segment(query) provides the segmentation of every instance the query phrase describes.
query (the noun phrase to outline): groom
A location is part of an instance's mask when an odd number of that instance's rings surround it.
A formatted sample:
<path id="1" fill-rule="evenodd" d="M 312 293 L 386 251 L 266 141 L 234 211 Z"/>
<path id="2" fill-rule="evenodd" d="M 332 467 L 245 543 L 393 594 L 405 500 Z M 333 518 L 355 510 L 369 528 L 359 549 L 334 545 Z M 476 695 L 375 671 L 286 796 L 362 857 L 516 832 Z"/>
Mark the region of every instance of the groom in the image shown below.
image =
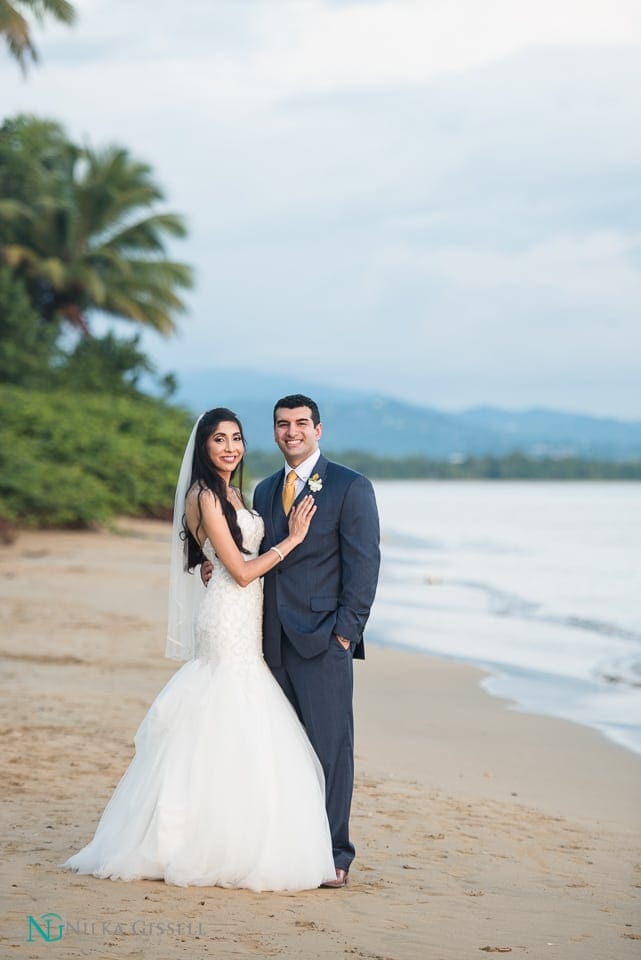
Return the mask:
<path id="1" fill-rule="evenodd" d="M 323 886 L 344 887 L 355 850 L 349 838 L 349 818 L 354 778 L 352 693 L 353 689 L 352 658 L 364 659 L 363 631 L 375 596 L 380 559 L 378 515 L 372 486 L 364 476 L 325 458 L 318 449 L 322 428 L 317 404 L 311 398 L 298 394 L 281 398 L 274 407 L 274 438 L 286 461 L 285 467 L 258 484 L 254 494 L 254 506 L 264 519 L 265 533 L 261 553 L 284 538 L 288 532 L 287 515 L 292 505 L 311 492 L 318 507 L 305 541 L 264 577 L 264 654 L 266 662 L 298 714 L 323 767 L 326 783 L 326 803 L 337 877 Z"/>

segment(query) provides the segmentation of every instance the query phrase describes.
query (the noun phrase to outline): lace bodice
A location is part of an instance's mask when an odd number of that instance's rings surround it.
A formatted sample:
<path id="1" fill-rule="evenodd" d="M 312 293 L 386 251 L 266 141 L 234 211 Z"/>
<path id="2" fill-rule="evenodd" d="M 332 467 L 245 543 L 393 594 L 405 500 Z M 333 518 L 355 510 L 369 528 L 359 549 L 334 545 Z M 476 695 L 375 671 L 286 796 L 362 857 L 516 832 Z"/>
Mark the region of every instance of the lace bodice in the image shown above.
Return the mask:
<path id="1" fill-rule="evenodd" d="M 210 541 L 206 540 L 203 546 L 203 554 L 215 564 L 212 577 L 197 614 L 195 626 L 195 658 L 216 661 L 231 659 L 249 664 L 262 661 L 262 581 L 258 578 L 246 587 L 239 586 L 217 557 Z M 237 515 L 245 548 L 251 552 L 244 559 L 250 560 L 257 556 L 264 533 L 264 525 L 261 517 L 244 508 Z"/>

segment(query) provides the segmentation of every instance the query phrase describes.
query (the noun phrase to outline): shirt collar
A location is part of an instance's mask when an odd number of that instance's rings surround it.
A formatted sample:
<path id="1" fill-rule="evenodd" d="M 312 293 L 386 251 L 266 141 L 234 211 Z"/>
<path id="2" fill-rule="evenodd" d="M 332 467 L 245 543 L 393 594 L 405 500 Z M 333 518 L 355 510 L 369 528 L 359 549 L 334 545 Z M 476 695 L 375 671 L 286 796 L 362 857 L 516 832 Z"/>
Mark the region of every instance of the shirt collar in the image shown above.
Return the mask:
<path id="1" fill-rule="evenodd" d="M 291 468 L 286 462 L 284 466 L 284 474 L 286 478 L 291 469 L 295 469 L 298 478 L 304 482 L 306 482 L 312 474 L 313 470 L 321 455 L 320 449 L 317 449 L 313 454 L 295 468 Z"/>

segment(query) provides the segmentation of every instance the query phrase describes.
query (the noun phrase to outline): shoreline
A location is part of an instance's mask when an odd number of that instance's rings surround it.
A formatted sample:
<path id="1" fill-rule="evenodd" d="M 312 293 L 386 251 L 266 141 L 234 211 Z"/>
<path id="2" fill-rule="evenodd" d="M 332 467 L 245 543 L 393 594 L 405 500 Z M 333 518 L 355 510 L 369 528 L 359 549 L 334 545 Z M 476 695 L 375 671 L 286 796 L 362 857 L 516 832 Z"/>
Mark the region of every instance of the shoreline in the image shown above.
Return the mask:
<path id="1" fill-rule="evenodd" d="M 459 665 L 470 668 L 479 674 L 479 685 L 490 698 L 502 701 L 506 710 L 540 718 L 553 719 L 572 724 L 593 732 L 610 744 L 641 758 L 641 746 L 636 735 L 626 734 L 626 725 L 615 726 L 610 722 L 600 722 L 595 719 L 582 719 L 569 714 L 563 715 L 555 710 L 544 711 L 540 692 L 537 698 L 518 692 L 520 688 L 543 675 L 533 667 L 516 668 L 503 663 L 493 663 L 461 655 L 449 655 L 413 645 L 407 642 L 389 642 L 378 639 L 368 641 L 368 649 L 375 647 L 436 661 Z M 563 678 L 554 675 L 554 679 L 558 684 Z M 595 691 L 601 692 L 599 685 L 594 682 Z M 633 728 L 635 733 L 640 729 L 638 725 Z"/>
<path id="2" fill-rule="evenodd" d="M 517 701 L 520 710 L 572 720 L 604 732 L 610 739 L 641 755 L 641 633 L 639 629 L 637 571 L 641 562 L 641 516 L 638 496 L 622 490 L 561 491 L 509 484 L 501 493 L 489 484 L 476 484 L 463 495 L 451 483 L 442 487 L 427 483 L 410 485 L 403 494 L 400 483 L 376 486 L 382 521 L 384 560 L 376 605 L 370 623 L 370 639 L 400 642 L 405 648 L 476 665 L 491 672 L 484 685 L 491 693 Z"/>
<path id="3" fill-rule="evenodd" d="M 37 937 L 28 943 L 27 917 L 56 912 L 71 926 L 65 933 L 64 958 L 92 956 L 159 960 L 213 956 L 222 960 L 286 955 L 313 960 L 337 956 L 352 960 L 460 960 L 488 949 L 553 960 L 628 960 L 638 955 L 640 934 L 641 860 L 640 828 L 641 757 L 570 721 L 519 713 L 481 688 L 482 671 L 463 663 L 368 644 L 366 660 L 355 668 L 356 780 L 351 829 L 358 850 L 349 887 L 340 891 L 310 891 L 300 894 L 262 894 L 215 888 L 177 888 L 155 881 L 121 883 L 70 874 L 57 866 L 91 837 L 105 804 L 133 754 L 132 736 L 153 699 L 178 666 L 162 657 L 166 599 L 168 525 L 150 521 L 123 521 L 124 533 L 22 533 L 14 545 L 0 548 L 0 588 L 5 612 L 1 661 L 6 694 L 1 705 L 4 846 L 2 936 L 12 957 L 50 957 L 51 946 Z"/>
<path id="4" fill-rule="evenodd" d="M 360 721 L 357 728 L 357 752 L 362 738 L 364 759 L 377 766 L 384 757 L 392 776 L 414 776 L 417 780 L 441 790 L 454 790 L 494 799 L 518 798 L 517 802 L 573 818 L 616 823 L 641 830 L 641 812 L 638 801 L 641 791 L 641 756 L 608 738 L 604 733 L 573 720 L 521 711 L 513 698 L 488 692 L 483 685 L 492 672 L 474 664 L 415 651 L 400 650 L 394 647 L 369 644 L 366 661 L 355 670 L 355 707 Z M 404 709 L 390 735 L 377 709 L 383 699 L 386 719 L 394 713 L 393 696 L 388 696 L 378 681 L 378 672 L 395 679 L 394 692 L 402 688 Z M 617 796 L 585 791 L 590 775 L 578 761 L 586 755 L 610 783 L 617 783 Z M 358 676 L 372 659 L 376 659 L 377 679 L 371 691 L 366 677 Z M 423 715 L 425 689 L 430 690 L 430 710 Z M 563 765 L 569 753 L 578 759 L 576 766 Z M 426 771 L 414 760 L 420 746 Z M 538 751 L 536 769 L 532 765 L 533 751 Z"/>

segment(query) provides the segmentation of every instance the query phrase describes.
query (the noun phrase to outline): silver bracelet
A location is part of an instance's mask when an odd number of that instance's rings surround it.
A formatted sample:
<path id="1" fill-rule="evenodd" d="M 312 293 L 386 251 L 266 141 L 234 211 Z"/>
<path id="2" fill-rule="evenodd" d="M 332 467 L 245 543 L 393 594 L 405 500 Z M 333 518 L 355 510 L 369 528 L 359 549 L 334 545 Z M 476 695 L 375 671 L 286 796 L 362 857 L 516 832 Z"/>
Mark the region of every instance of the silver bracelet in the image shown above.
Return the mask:
<path id="1" fill-rule="evenodd" d="M 268 549 L 275 552 L 278 556 L 280 561 L 284 561 L 284 556 L 280 550 L 275 546 L 272 546 Z"/>

